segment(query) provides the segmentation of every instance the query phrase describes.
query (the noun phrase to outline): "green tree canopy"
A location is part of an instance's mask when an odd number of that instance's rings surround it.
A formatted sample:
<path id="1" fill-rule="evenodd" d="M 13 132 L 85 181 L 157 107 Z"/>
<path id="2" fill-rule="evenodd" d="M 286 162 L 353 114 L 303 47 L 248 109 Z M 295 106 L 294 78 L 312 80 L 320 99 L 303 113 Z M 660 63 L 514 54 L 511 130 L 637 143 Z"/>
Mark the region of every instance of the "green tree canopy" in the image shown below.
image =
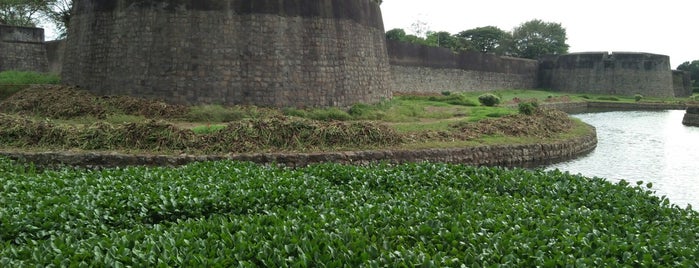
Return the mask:
<path id="1" fill-rule="evenodd" d="M 500 55 L 504 54 L 507 50 L 511 38 L 511 34 L 494 26 L 487 26 L 485 27 L 480 27 L 460 32 L 457 36 L 464 39 L 468 44 L 469 49 L 479 51 L 485 53 L 491 53 Z"/>
<path id="2" fill-rule="evenodd" d="M 48 8 L 50 0 L 0 0 L 0 24 L 29 27 L 34 27 L 37 25 L 40 15 Z"/>
<path id="3" fill-rule="evenodd" d="M 694 87 L 699 87 L 699 60 L 695 60 L 691 62 L 687 61 L 678 66 L 677 69 L 678 70 L 689 72 L 692 80 L 693 81 L 692 83 Z"/>
<path id="4" fill-rule="evenodd" d="M 394 40 L 401 41 L 405 41 L 406 34 L 405 30 L 399 28 L 395 28 L 390 30 L 385 33 L 387 41 L 388 40 Z"/>
<path id="5" fill-rule="evenodd" d="M 567 42 L 566 31 L 559 23 L 554 23 L 546 22 L 536 19 L 522 24 L 513 30 L 512 35 L 512 45 L 510 49 L 512 55 L 518 57 L 534 59 L 547 54 L 564 54 L 568 52 L 569 45 L 565 43 Z"/>
<path id="6" fill-rule="evenodd" d="M 465 49 L 465 42 L 460 38 L 451 34 L 451 33 L 444 31 L 438 32 L 428 32 L 426 40 L 425 40 L 428 45 L 438 47 L 448 48 L 454 51 L 459 51 Z"/>

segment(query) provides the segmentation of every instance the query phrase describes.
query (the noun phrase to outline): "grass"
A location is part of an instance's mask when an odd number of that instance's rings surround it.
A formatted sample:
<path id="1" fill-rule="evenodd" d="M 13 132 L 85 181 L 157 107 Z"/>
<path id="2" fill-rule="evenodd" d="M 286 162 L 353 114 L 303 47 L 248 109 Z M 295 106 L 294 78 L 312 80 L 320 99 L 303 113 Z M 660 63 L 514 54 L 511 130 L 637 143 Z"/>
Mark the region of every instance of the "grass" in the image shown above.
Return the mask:
<path id="1" fill-rule="evenodd" d="M 60 78 L 56 75 L 32 72 L 12 71 L 2 71 L 0 74 L 0 101 L 5 99 L 32 84 L 56 84 L 60 83 Z"/>
<path id="2" fill-rule="evenodd" d="M 373 131 L 384 125 L 396 135 L 392 140 L 405 140 L 391 145 L 393 149 L 432 148 L 479 145 L 546 142 L 554 137 L 508 137 L 490 133 L 509 133 L 498 129 L 509 128 L 514 130 L 523 128 L 527 121 L 514 122 L 521 119 L 508 118 L 497 125 L 467 126 L 472 123 L 519 114 L 516 104 L 534 100 L 538 103 L 595 100 L 606 97 L 597 95 L 573 96 L 563 93 L 535 90 L 501 90 L 488 92 L 502 98 L 502 103 L 494 108 L 473 104 L 483 92 L 460 92 L 443 95 L 421 96 L 411 95 L 399 96 L 373 104 L 357 104 L 346 109 L 336 108 L 300 108 L 276 109 L 247 106 L 206 105 L 187 107 L 180 113 L 178 108 L 155 102 L 142 102 L 110 98 L 95 104 L 95 97 L 84 92 L 53 90 L 44 93 L 41 88 L 33 88 L 25 91 L 25 96 L 14 101 L 25 101 L 19 107 L 30 107 L 29 111 L 24 113 L 13 110 L 10 114 L 17 113 L 20 117 L 10 117 L 4 124 L 12 130 L 19 123 L 36 127 L 36 133 L 26 133 L 38 141 L 18 136 L 7 141 L 25 140 L 34 147 L 71 146 L 79 140 L 77 149 L 88 148 L 99 151 L 99 144 L 93 146 L 88 137 L 102 137 L 112 139 L 104 143 L 107 149 L 129 144 L 126 140 L 138 140 L 137 134 L 156 143 L 151 145 L 139 144 L 123 150 L 144 150 L 154 148 L 162 152 L 175 151 L 215 153 L 237 151 L 250 152 L 260 148 L 266 151 L 291 151 L 376 149 L 388 147 L 387 143 L 380 141 L 362 143 L 361 147 L 340 144 L 335 137 L 341 133 Z M 165 111 L 176 111 L 172 115 L 151 117 L 150 114 L 161 114 L 160 110 Z M 113 103 L 132 103 L 125 108 L 109 108 Z M 473 132 L 467 129 L 455 132 L 455 125 L 476 128 Z M 71 106 L 59 102 L 69 96 Z M 66 107 L 75 107 L 67 110 L 71 116 L 61 116 Z M 273 135 L 285 135 L 287 140 L 274 139 Z M 532 128 L 545 130 L 547 122 Z M 365 125 L 363 130 L 354 125 L 368 123 L 376 125 Z M 631 96 L 618 101 L 635 102 Z M 261 143 L 265 141 L 274 141 L 273 147 Z M 157 133 L 169 133 L 164 137 L 156 138 Z M 487 132 L 487 128 L 494 126 L 496 132 Z M 26 122 L 20 116 L 25 116 L 34 122 Z M 129 137 L 114 136 L 117 131 Z M 42 100 L 48 95 L 52 95 L 50 100 Z M 195 149 L 202 145 L 206 144 L 205 149 Z M 318 121 L 311 124 L 303 120 Z M 219 131 L 232 126 L 226 132 Z M 2 105 L 8 107 L 15 102 Z M 36 105 L 31 103 L 40 103 L 48 105 Z M 148 123 L 152 119 L 158 123 Z M 133 131 L 146 131 L 139 134 Z M 577 127 L 585 125 L 579 122 Z M 168 148 L 169 144 L 177 147 Z"/>
<path id="3" fill-rule="evenodd" d="M 192 131 L 196 134 L 211 134 L 222 130 L 226 128 L 226 126 L 224 125 L 206 125 L 202 126 L 197 126 L 192 128 Z"/>

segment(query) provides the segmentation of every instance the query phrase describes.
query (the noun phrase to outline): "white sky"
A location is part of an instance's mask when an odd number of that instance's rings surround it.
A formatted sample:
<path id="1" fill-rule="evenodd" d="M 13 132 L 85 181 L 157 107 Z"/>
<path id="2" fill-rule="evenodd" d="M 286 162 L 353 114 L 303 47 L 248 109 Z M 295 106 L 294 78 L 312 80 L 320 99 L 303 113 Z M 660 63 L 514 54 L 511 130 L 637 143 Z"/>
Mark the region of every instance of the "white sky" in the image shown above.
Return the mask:
<path id="1" fill-rule="evenodd" d="M 447 31 L 453 34 L 465 30 L 486 26 L 496 26 L 505 31 L 510 31 L 522 23 L 535 19 L 562 24 L 567 31 L 567 42 L 570 46 L 569 52 L 617 51 L 654 53 L 670 56 L 672 69 L 686 61 L 699 60 L 699 1 L 695 0 L 636 1 L 620 0 L 571 0 L 567 1 L 543 0 L 483 0 L 479 1 L 457 0 L 384 0 L 381 6 L 386 30 L 401 28 L 410 33 L 412 24 L 419 20 L 426 22 L 432 31 Z"/>

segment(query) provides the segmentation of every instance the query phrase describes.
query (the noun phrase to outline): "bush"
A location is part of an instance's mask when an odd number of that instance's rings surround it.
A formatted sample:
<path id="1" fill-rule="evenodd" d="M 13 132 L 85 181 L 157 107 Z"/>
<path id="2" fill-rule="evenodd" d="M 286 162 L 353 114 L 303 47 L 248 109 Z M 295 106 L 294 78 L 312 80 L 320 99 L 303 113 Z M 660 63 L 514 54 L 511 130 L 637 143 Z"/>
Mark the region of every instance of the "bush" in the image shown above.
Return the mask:
<path id="1" fill-rule="evenodd" d="M 479 101 L 482 105 L 491 107 L 495 106 L 500 103 L 500 98 L 494 94 L 486 93 L 487 94 L 480 95 L 478 98 Z"/>
<path id="2" fill-rule="evenodd" d="M 440 93 L 444 96 L 450 96 L 451 94 L 451 92 L 449 91 L 443 91 Z"/>
<path id="3" fill-rule="evenodd" d="M 536 102 L 523 102 L 518 104 L 518 109 L 520 114 L 529 115 L 531 115 L 535 113 L 538 108 L 538 103 Z"/>
<path id="4" fill-rule="evenodd" d="M 643 95 L 639 94 L 636 94 L 634 97 L 635 101 L 638 102 L 644 98 Z"/>

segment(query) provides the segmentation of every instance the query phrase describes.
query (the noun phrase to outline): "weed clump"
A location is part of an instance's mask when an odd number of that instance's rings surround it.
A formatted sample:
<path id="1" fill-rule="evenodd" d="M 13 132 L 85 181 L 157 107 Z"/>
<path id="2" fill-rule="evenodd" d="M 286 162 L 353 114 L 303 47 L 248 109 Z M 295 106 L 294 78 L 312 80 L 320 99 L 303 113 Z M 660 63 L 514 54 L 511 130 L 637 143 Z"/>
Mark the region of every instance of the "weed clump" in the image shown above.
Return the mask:
<path id="1" fill-rule="evenodd" d="M 518 110 L 520 114 L 529 115 L 533 115 L 536 111 L 538 108 L 538 104 L 536 101 L 532 101 L 530 102 L 520 102 L 518 105 Z"/>
<path id="2" fill-rule="evenodd" d="M 385 146 L 395 145 L 402 142 L 403 138 L 392 129 L 384 125 L 368 122 L 344 122 L 338 121 L 326 122 L 281 116 L 265 119 L 248 119 L 229 123 L 223 130 L 204 137 L 205 151 L 225 153 L 232 152 L 248 152 L 264 150 L 303 150 L 330 147 Z"/>
<path id="3" fill-rule="evenodd" d="M 491 107 L 495 106 L 500 103 L 501 99 L 497 96 L 493 94 L 487 93 L 479 96 L 478 99 L 481 104 L 485 106 Z"/>
<path id="4" fill-rule="evenodd" d="M 494 135 L 520 137 L 532 137 L 549 138 L 571 129 L 574 125 L 572 120 L 563 111 L 544 109 L 536 109 L 531 115 L 522 114 L 510 115 L 495 119 L 487 119 L 474 123 L 460 122 L 452 125 L 452 128 L 457 131 L 459 135 L 466 137 L 477 137 L 485 135 Z"/>

